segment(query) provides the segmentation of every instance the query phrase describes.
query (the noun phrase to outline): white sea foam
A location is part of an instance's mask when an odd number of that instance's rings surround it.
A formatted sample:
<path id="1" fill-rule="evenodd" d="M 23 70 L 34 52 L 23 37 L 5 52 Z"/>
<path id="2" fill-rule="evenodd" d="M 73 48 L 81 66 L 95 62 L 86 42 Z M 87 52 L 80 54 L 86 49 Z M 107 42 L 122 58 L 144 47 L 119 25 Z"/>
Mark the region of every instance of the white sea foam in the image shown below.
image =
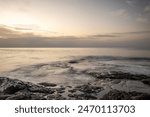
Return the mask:
<path id="1" fill-rule="evenodd" d="M 119 49 L 117 53 L 117 49 L 112 52 L 112 48 L 110 53 L 108 50 L 110 49 L 62 49 L 56 48 L 57 49 L 52 48 L 54 49 L 0 49 L 0 66 L 1 64 L 0 71 L 0 76 L 3 76 L 12 78 L 16 78 L 21 80 L 28 81 L 35 83 L 44 81 L 47 82 L 61 83 L 66 84 L 71 84 L 89 82 L 93 80 L 96 80 L 91 76 L 90 76 L 85 73 L 92 72 L 97 72 L 103 74 L 107 73 L 108 74 L 109 74 L 114 71 L 119 71 L 127 73 L 136 74 L 150 75 L 150 59 L 146 57 L 148 57 L 148 55 L 143 57 L 144 52 L 138 55 L 133 55 L 134 51 L 122 50 L 122 52 L 127 53 L 123 55 L 125 56 L 121 56 L 121 50 Z"/>

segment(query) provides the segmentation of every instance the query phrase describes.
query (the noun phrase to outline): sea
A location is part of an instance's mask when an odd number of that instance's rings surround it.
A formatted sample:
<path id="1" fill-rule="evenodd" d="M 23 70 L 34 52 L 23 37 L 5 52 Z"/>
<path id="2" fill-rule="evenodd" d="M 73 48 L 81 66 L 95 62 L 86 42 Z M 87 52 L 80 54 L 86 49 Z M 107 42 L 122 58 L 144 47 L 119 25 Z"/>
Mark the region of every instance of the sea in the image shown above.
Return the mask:
<path id="1" fill-rule="evenodd" d="M 114 71 L 127 73 L 145 75 L 150 76 L 150 51 L 148 50 L 131 49 L 117 48 L 0 48 L 0 77 L 8 77 L 13 79 L 17 79 L 28 82 L 36 83 L 45 82 L 49 82 L 53 83 L 70 85 L 75 84 L 79 84 L 91 82 L 96 79 L 84 73 L 93 71 L 97 71 L 102 73 L 102 74 L 114 72 Z"/>

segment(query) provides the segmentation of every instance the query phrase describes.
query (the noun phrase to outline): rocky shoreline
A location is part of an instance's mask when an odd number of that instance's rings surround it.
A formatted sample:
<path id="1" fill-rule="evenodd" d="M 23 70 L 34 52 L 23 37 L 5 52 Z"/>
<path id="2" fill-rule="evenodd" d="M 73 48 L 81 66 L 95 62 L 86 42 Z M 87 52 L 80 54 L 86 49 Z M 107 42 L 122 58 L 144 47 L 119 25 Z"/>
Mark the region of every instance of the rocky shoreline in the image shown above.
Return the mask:
<path id="1" fill-rule="evenodd" d="M 125 80 L 120 80 L 119 76 L 121 75 L 119 74 L 117 75 L 115 81 L 112 77 L 113 80 L 109 79 L 105 79 L 106 85 L 105 85 L 101 83 L 104 79 L 103 77 L 102 80 L 99 80 L 100 76 L 94 74 L 95 77 L 98 77 L 97 81 L 93 83 L 89 83 L 81 85 L 75 86 L 64 86 L 52 83 L 48 83 L 46 82 L 35 84 L 28 82 L 21 81 L 16 79 L 12 79 L 3 77 L 0 77 L 0 100 L 149 100 L 150 98 L 150 93 L 144 93 L 146 92 L 132 90 L 126 91 L 120 89 L 115 88 L 125 83 L 129 82 L 126 77 L 130 76 L 129 74 L 125 76 Z M 144 76 L 142 76 L 143 79 L 140 79 L 140 82 L 145 86 L 146 84 L 146 89 L 148 86 L 148 88 L 147 92 L 150 90 L 150 80 Z M 133 81 L 134 80 L 139 80 L 139 77 L 142 77 L 140 76 L 132 76 Z M 105 87 L 110 83 L 108 82 L 115 83 L 110 87 Z M 114 74 L 113 77 L 115 78 Z M 132 85 L 132 80 L 131 83 Z"/>

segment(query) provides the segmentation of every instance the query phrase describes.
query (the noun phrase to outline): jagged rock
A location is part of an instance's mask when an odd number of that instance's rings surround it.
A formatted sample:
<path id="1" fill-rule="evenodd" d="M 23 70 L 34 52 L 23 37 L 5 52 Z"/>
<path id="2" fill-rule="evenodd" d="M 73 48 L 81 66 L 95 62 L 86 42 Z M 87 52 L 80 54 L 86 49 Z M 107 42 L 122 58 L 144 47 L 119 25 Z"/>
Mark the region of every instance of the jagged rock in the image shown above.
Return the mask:
<path id="1" fill-rule="evenodd" d="M 43 96 L 54 93 L 54 90 L 53 89 L 38 85 L 27 82 L 24 82 L 16 79 L 12 79 L 0 77 L 0 99 L 17 100 L 23 100 L 28 99 L 29 101 L 29 99 L 33 100 L 32 99 L 36 100 L 47 99 Z"/>
<path id="2" fill-rule="evenodd" d="M 26 94 L 20 94 L 16 95 L 13 95 L 5 99 L 8 100 L 26 100 L 29 99 L 27 100 L 31 99 L 31 96 Z"/>
<path id="3" fill-rule="evenodd" d="M 98 93 L 104 89 L 102 87 L 94 86 L 87 84 L 89 85 L 85 85 L 77 86 L 76 89 L 82 92 L 87 93 Z"/>
<path id="4" fill-rule="evenodd" d="M 57 88 L 53 89 L 57 92 L 55 93 L 64 93 L 65 92 L 65 88 L 63 87 L 59 87 L 61 88 Z"/>
<path id="5" fill-rule="evenodd" d="M 47 93 L 51 94 L 55 92 L 52 90 L 52 89 L 40 86 L 36 85 L 31 85 L 33 86 L 29 86 L 28 89 L 30 92 L 34 92 L 37 93 L 35 92 L 40 93 Z"/>
<path id="6" fill-rule="evenodd" d="M 75 89 L 71 89 L 73 90 L 68 90 L 68 92 L 74 93 L 78 90 Z"/>
<path id="7" fill-rule="evenodd" d="M 100 79 L 124 79 L 133 80 L 137 80 L 150 79 L 150 77 L 145 75 L 141 75 L 128 73 L 120 72 L 113 71 L 109 73 L 106 72 L 106 73 L 97 72 L 93 71 L 88 71 L 85 73 L 93 77 Z"/>
<path id="8" fill-rule="evenodd" d="M 108 94 L 107 94 L 103 96 L 104 97 L 100 99 L 107 100 L 150 100 L 150 95 L 149 94 L 134 92 L 136 91 L 132 92 L 128 92 L 115 90 L 110 91 Z"/>
<path id="9" fill-rule="evenodd" d="M 79 100 L 96 100 L 98 98 L 96 96 L 86 93 L 82 94 L 68 94 L 68 96 L 74 99 Z"/>
<path id="10" fill-rule="evenodd" d="M 52 95 L 48 95 L 46 98 L 49 100 L 64 100 L 67 99 L 62 96 L 63 95 L 58 94 L 54 94 Z"/>
<path id="11" fill-rule="evenodd" d="M 22 81 L 16 80 L 14 78 L 14 80 L 6 78 L 0 78 L 0 92 L 2 92 L 8 94 L 13 94 L 18 91 L 23 90 L 26 88 L 26 83 L 25 85 Z"/>
<path id="12" fill-rule="evenodd" d="M 150 85 L 150 79 L 144 79 L 141 81 L 145 84 Z"/>
<path id="13" fill-rule="evenodd" d="M 9 95 L 0 94 L 0 100 L 4 100 L 9 97 L 11 96 Z"/>
<path id="14" fill-rule="evenodd" d="M 55 85 L 57 84 L 51 83 L 41 82 L 43 83 L 39 83 L 37 84 L 42 85 L 48 87 L 54 87 L 58 85 Z"/>
<path id="15" fill-rule="evenodd" d="M 92 85 L 88 83 L 87 85 L 76 86 L 75 89 L 69 90 L 67 91 L 71 93 L 72 94 L 68 94 L 68 98 L 69 97 L 73 99 L 82 100 L 96 100 L 97 98 L 97 93 L 101 92 L 103 89 L 102 87 L 94 86 L 92 86 Z M 75 93 L 78 91 L 82 92 L 80 93 Z"/>
<path id="16" fill-rule="evenodd" d="M 64 86 L 55 87 L 51 88 L 52 87 L 42 85 L 25 82 L 19 80 L 0 77 L 0 100 L 42 100 L 61 100 L 68 99 L 87 100 L 96 100 L 102 98 L 100 99 L 111 100 L 150 100 L 150 94 L 135 92 L 128 92 L 111 89 L 110 92 L 109 92 L 102 97 L 103 98 L 97 96 L 102 92 L 100 91 L 104 91 L 104 87 L 100 86 L 96 85 L 98 84 L 89 83 L 82 85 L 69 88 Z M 149 80 L 147 79 L 143 79 L 142 82 L 149 85 Z M 118 82 L 117 80 L 117 82 L 115 81 L 117 84 Z"/>

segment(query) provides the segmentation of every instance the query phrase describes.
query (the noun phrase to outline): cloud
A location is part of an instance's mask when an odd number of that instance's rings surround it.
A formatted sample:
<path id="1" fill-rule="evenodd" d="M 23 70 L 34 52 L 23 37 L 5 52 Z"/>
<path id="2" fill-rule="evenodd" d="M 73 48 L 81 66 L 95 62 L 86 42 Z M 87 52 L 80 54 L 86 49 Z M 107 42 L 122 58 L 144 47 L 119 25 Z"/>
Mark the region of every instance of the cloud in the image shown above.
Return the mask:
<path id="1" fill-rule="evenodd" d="M 98 34 L 90 35 L 86 35 L 82 37 L 72 36 L 59 36 L 60 33 L 56 32 L 47 32 L 51 35 L 48 36 L 44 35 L 46 36 L 42 35 L 37 35 L 34 29 L 36 29 L 36 31 L 40 31 L 44 33 L 47 31 L 43 30 L 40 30 L 40 28 L 36 26 L 28 25 L 18 25 L 15 27 L 4 25 L 0 25 L 0 37 L 3 38 L 17 38 L 32 37 L 49 37 L 49 39 L 57 39 L 55 38 L 60 39 L 82 39 L 97 38 L 95 39 L 102 38 L 111 38 L 118 37 L 118 35 L 106 34 Z M 55 37 L 54 35 L 55 33 Z M 23 32 L 24 31 L 26 32 Z"/>
<path id="2" fill-rule="evenodd" d="M 138 35 L 136 34 L 141 34 L 145 35 L 150 34 L 150 31 L 146 31 L 128 32 L 122 33 L 102 34 L 88 35 L 83 37 L 69 36 L 57 36 L 44 37 L 30 33 L 21 33 L 18 31 L 13 30 L 6 26 L 0 26 L 0 47 L 31 47 L 35 48 L 44 47 L 97 47 L 116 48 L 129 48 L 146 49 L 150 50 L 150 45 L 149 47 L 150 39 L 150 38 L 146 37 L 142 37 L 133 39 L 127 39 L 125 35 L 129 35 L 131 36 L 133 34 Z"/>
<path id="3" fill-rule="evenodd" d="M 125 18 L 127 18 L 129 15 L 127 10 L 125 9 L 118 9 L 120 10 L 113 11 L 111 14 L 114 16 Z"/>
<path id="4" fill-rule="evenodd" d="M 130 6 L 135 6 L 136 4 L 135 0 L 126 0 L 126 3 Z"/>
<path id="5" fill-rule="evenodd" d="M 150 4 L 146 6 L 144 10 L 146 12 L 150 13 Z"/>
<path id="6" fill-rule="evenodd" d="M 20 31 L 15 29 L 15 28 L 4 25 L 0 25 L 0 37 L 5 39 L 6 38 L 18 38 L 25 37 L 29 37 L 36 36 L 32 33 L 28 33 L 22 32 Z"/>
<path id="7" fill-rule="evenodd" d="M 133 34 L 137 34 L 135 35 L 140 34 L 150 34 L 150 30 L 144 30 L 146 31 L 141 31 L 129 32 L 117 33 L 112 33 L 112 34 L 116 35 L 120 35 Z"/>
<path id="8" fill-rule="evenodd" d="M 6 39 L 7 38 L 22 38 L 27 37 L 25 38 L 30 37 L 47 37 L 51 35 L 52 36 L 60 35 L 61 34 L 57 32 L 47 31 L 49 30 L 45 30 L 39 29 L 41 28 L 35 25 L 18 25 L 14 26 L 0 25 L 0 38 Z"/>
<path id="9" fill-rule="evenodd" d="M 0 27 L 0 34 L 1 38 L 14 37 L 19 36 L 19 33 L 15 31 L 13 31 L 10 29 L 4 27 Z"/>
<path id="10" fill-rule="evenodd" d="M 135 20 L 141 23 L 148 23 L 149 21 L 147 18 L 143 17 L 139 17 Z"/>
<path id="11" fill-rule="evenodd" d="M 18 30 L 40 30 L 40 27 L 36 25 L 31 25 L 30 23 L 30 25 L 16 24 L 12 27 L 10 27 L 15 29 Z"/>
<path id="12" fill-rule="evenodd" d="M 93 35 L 90 35 L 85 38 L 111 38 L 120 37 L 118 35 L 106 34 L 97 34 Z"/>

